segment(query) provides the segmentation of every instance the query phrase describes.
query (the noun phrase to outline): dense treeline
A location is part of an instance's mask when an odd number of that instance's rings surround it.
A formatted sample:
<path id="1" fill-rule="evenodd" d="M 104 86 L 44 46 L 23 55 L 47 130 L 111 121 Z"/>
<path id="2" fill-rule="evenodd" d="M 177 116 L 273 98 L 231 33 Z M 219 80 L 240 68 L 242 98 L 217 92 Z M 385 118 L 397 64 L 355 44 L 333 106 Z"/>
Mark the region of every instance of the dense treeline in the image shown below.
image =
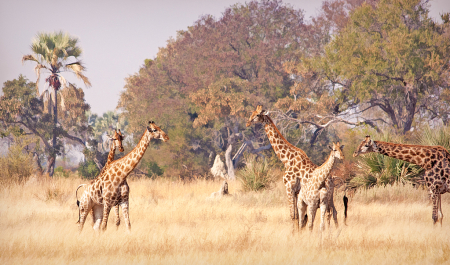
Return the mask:
<path id="1" fill-rule="evenodd" d="M 232 5 L 218 18 L 206 15 L 168 41 L 153 59 L 145 59 L 139 72 L 129 77 L 119 101 L 116 113 L 108 112 L 101 117 L 91 114 L 82 89 L 66 82 L 59 70 L 70 70 L 89 86 L 83 65 L 76 58 L 82 53 L 76 39 L 60 32 L 52 34 L 38 34 L 32 45 L 32 54 L 24 56 L 22 60 L 35 62 L 39 80 L 41 71 L 46 75 L 46 89 L 41 93 L 37 85 L 22 77 L 4 83 L 0 106 L 2 136 L 8 136 L 20 146 L 41 171 L 52 174 L 57 156 L 64 156 L 69 145 L 83 145 L 85 158 L 79 167 L 79 173 L 91 178 L 97 175 L 106 159 L 105 132 L 119 127 L 128 134 L 126 148 L 130 151 L 143 132 L 148 120 L 154 120 L 171 136 L 169 143 L 153 143 L 136 171 L 152 177 L 161 176 L 188 178 L 207 175 L 217 154 L 225 161 L 229 178 L 235 178 L 235 169 L 242 167 L 243 158 L 253 163 L 259 157 L 264 157 L 264 167 L 276 168 L 282 166 L 273 152 L 261 125 L 246 128 L 244 123 L 257 104 L 263 105 L 288 140 L 305 151 L 315 163 L 321 164 L 328 154 L 327 146 L 333 141 L 345 142 L 347 159 L 338 167 L 337 174 L 355 177 L 357 173 L 350 154 L 358 141 L 367 133 L 384 139 L 418 144 L 426 142 L 423 137 L 429 135 L 427 144 L 442 144 L 448 131 L 450 115 L 449 65 L 450 59 L 450 31 L 449 14 L 442 14 L 439 22 L 428 18 L 428 1 L 416 0 L 337 0 L 323 1 L 320 13 L 315 17 L 306 20 L 302 11 L 278 0 L 264 0 Z M 371 169 L 368 175 L 362 176 L 371 182 L 383 175 L 383 183 L 398 182 L 400 174 L 409 174 L 408 179 L 420 179 L 420 171 L 410 165 L 399 171 L 399 162 L 370 157 L 362 162 L 369 168 L 384 169 L 380 175 Z M 439 137 L 426 132 L 425 127 L 441 132 Z M 21 136 L 33 137 L 19 140 Z"/>
<path id="2" fill-rule="evenodd" d="M 170 39 L 153 60 L 148 59 L 138 73 L 128 78 L 118 106 L 130 123 L 129 131 L 139 134 L 146 120 L 157 120 L 171 136 L 171 143 L 158 147 L 165 151 L 156 157 L 149 152 L 145 158 L 177 174 L 186 169 L 204 173 L 216 154 L 224 155 L 229 173 L 238 165 L 242 145 L 249 151 L 271 156 L 267 140 L 261 127 L 245 128 L 244 123 L 257 104 L 261 104 L 272 113 L 273 118 L 290 141 L 305 150 L 315 163 L 322 163 L 328 152 L 325 147 L 332 141 L 341 140 L 353 142 L 358 135 L 351 128 L 371 128 L 379 133 L 391 130 L 395 133 L 410 135 L 411 129 L 420 129 L 421 124 L 448 124 L 449 104 L 448 76 L 450 39 L 448 17 L 442 15 L 442 23 L 429 19 L 426 1 L 360 1 L 339 0 L 323 2 L 321 13 L 310 21 L 306 21 L 301 11 L 279 1 L 255 1 L 228 7 L 220 18 L 204 16 L 187 29 L 179 32 L 175 39 Z"/>

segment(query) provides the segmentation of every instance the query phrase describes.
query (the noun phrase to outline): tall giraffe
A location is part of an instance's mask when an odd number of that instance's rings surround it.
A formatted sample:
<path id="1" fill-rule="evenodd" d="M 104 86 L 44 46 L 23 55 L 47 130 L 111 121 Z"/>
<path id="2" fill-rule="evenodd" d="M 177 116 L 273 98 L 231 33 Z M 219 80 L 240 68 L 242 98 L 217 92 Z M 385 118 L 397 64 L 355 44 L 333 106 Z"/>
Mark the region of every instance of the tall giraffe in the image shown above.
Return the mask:
<path id="1" fill-rule="evenodd" d="M 307 200 L 307 203 L 314 201 L 315 202 L 320 200 L 319 187 L 314 192 L 306 188 L 316 183 L 314 181 L 310 183 L 309 180 L 313 175 L 313 173 L 317 167 L 308 157 L 304 151 L 294 146 L 287 141 L 279 131 L 271 119 L 263 109 L 261 105 L 259 105 L 249 118 L 246 125 L 248 127 L 253 123 L 260 123 L 264 124 L 265 131 L 274 150 L 280 160 L 281 160 L 285 167 L 285 172 L 283 176 L 283 181 L 285 185 L 290 210 L 290 214 L 293 225 L 293 230 L 296 231 L 299 229 L 299 216 L 297 203 L 300 190 L 306 189 L 302 198 Z M 306 226 L 305 213 L 304 211 L 302 214 L 302 227 Z M 320 192 L 322 196 L 326 195 L 325 191 Z M 314 205 L 311 203 L 311 213 Z M 309 228 L 312 229 L 312 221 Z M 312 196 L 315 198 L 310 198 L 307 196 Z M 302 210 L 306 210 L 304 207 Z"/>
<path id="2" fill-rule="evenodd" d="M 430 146 L 416 145 L 398 144 L 371 140 L 370 136 L 366 136 L 365 138 L 354 152 L 353 157 L 357 157 L 358 155 L 372 152 L 379 153 L 383 155 L 395 158 L 411 163 L 415 164 L 425 169 L 425 173 L 424 177 L 433 205 L 432 215 L 433 223 L 434 225 L 438 220 L 438 210 L 441 216 L 440 220 L 441 226 L 443 217 L 441 206 L 441 194 L 443 194 L 450 191 L 450 154 L 443 146 Z"/>
<path id="3" fill-rule="evenodd" d="M 124 150 L 122 143 L 125 136 L 121 133 L 120 128 L 119 131 L 115 130 L 113 136 L 107 135 L 107 137 L 110 142 L 110 150 L 108 154 L 107 160 L 98 177 L 101 176 L 102 173 L 105 169 L 114 159 L 116 149 L 119 149 L 120 152 L 123 152 Z M 119 213 L 118 204 L 116 207 L 116 226 L 118 221 L 120 225 Z M 86 184 L 82 184 L 77 187 L 76 193 L 77 201 L 78 208 L 80 204 L 78 200 L 77 193 L 78 189 L 83 186 L 86 186 Z M 84 198 L 84 201 L 89 195 L 86 190 L 85 193 L 87 195 L 82 195 L 87 197 Z M 80 221 L 80 210 L 79 212 L 79 219 L 77 223 L 81 222 Z M 92 214 L 94 218 L 94 216 L 92 210 L 90 211 Z M 124 185 L 128 186 L 126 182 L 125 181 Z M 90 182 L 93 184 L 94 180 Z"/>
<path id="4" fill-rule="evenodd" d="M 90 197 L 80 203 L 81 216 L 79 226 L 80 233 L 83 228 L 87 213 L 88 213 L 92 207 L 94 215 L 94 228 L 100 227 L 102 231 L 106 230 L 107 222 L 111 208 L 116 205 L 120 204 L 122 208 L 127 229 L 130 230 L 131 226 L 128 216 L 128 197 L 125 202 L 120 191 L 120 187 L 126 179 L 129 174 L 137 165 L 143 156 L 152 138 L 153 139 L 159 139 L 165 142 L 170 138 L 151 120 L 148 126 L 136 147 L 130 153 L 123 157 L 110 163 L 101 174 L 87 189 L 87 193 Z"/>

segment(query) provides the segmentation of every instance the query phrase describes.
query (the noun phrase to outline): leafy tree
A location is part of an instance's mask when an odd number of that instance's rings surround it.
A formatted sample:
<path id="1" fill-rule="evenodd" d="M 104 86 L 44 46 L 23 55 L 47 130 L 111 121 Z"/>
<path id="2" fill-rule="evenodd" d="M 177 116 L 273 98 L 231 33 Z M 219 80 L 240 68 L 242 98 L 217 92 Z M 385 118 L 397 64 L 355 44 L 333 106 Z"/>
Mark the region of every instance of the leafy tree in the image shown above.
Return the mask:
<path id="1" fill-rule="evenodd" d="M 191 160 L 210 161 L 207 157 L 214 159 L 216 153 L 226 152 L 229 169 L 237 165 L 237 159 L 231 162 L 231 147 L 255 137 L 251 132 L 246 135 L 239 133 L 244 130 L 244 122 L 248 114 L 258 102 L 270 107 L 275 103 L 277 98 L 287 96 L 293 81 L 283 67 L 285 61 L 297 61 L 305 45 L 302 41 L 306 38 L 302 12 L 278 1 L 252 1 L 243 5 L 238 4 L 226 9 L 221 18 L 216 19 L 211 16 L 205 16 L 201 18 L 185 31 L 180 31 L 176 39 L 169 40 L 167 46 L 161 49 L 154 60 L 146 60 L 145 65 L 138 74 L 129 78 L 126 85 L 126 91 L 122 94 L 119 107 L 123 108 L 125 114 L 129 119 L 131 128 L 138 124 L 144 124 L 145 119 L 152 117 L 166 124 L 172 130 L 169 134 L 176 132 L 178 152 L 172 156 L 183 161 L 179 166 L 186 165 Z"/>
<path id="2" fill-rule="evenodd" d="M 41 154 L 45 154 L 47 158 L 47 170 L 52 162 L 54 154 L 61 154 L 63 151 L 63 140 L 68 144 L 76 144 L 83 143 L 88 131 L 87 119 L 85 117 L 84 112 L 88 110 L 89 106 L 84 100 L 84 94 L 82 90 L 73 86 L 61 89 L 60 92 L 66 99 L 66 103 L 70 110 L 64 110 L 59 106 L 60 117 L 57 129 L 54 129 L 52 115 L 43 111 L 44 101 L 35 95 L 35 84 L 30 82 L 20 74 L 19 78 L 11 81 L 6 81 L 3 86 L 3 94 L 0 98 L 0 118 L 2 135 L 34 135 L 38 140 L 32 147 L 38 158 Z M 55 132 L 58 140 L 55 146 L 50 143 Z"/>
<path id="3" fill-rule="evenodd" d="M 339 98 L 337 111 L 349 110 L 356 114 L 361 114 L 373 109 L 380 109 L 388 120 L 382 119 L 383 122 L 403 133 L 410 131 L 417 115 L 428 120 L 441 119 L 447 122 L 450 113 L 449 100 L 449 82 L 448 75 L 450 52 L 449 23 L 437 24 L 428 17 L 427 1 L 415 0 L 400 1 L 396 0 L 383 0 L 374 5 L 363 4 L 352 13 L 348 24 L 326 47 L 325 54 L 322 58 L 313 62 L 320 71 L 322 75 L 327 77 L 333 86 L 335 95 Z"/>
<path id="4" fill-rule="evenodd" d="M 57 148 L 58 122 L 58 108 L 59 104 L 65 111 L 65 99 L 63 95 L 59 95 L 60 101 L 58 105 L 58 93 L 61 88 L 72 87 L 67 85 L 65 78 L 61 74 L 62 71 L 69 71 L 75 74 L 78 78 L 82 80 L 87 87 L 91 85 L 88 79 L 84 74 L 85 68 L 77 58 L 81 55 L 81 49 L 78 45 L 78 38 L 70 37 L 67 33 L 59 32 L 53 33 L 38 33 L 37 37 L 33 40 L 31 47 L 33 54 L 23 56 L 22 61 L 34 61 L 36 64 L 35 70 L 37 75 L 36 90 L 36 96 L 40 96 L 39 89 L 39 84 L 41 71 L 48 72 L 48 77 L 44 80 L 48 86 L 42 94 L 47 100 L 47 104 L 49 113 L 53 112 L 53 128 L 52 147 L 48 150 L 51 154 L 47 164 L 47 171 L 51 176 L 53 174 L 56 156 L 58 152 Z M 82 140 L 80 143 L 85 144 Z"/>

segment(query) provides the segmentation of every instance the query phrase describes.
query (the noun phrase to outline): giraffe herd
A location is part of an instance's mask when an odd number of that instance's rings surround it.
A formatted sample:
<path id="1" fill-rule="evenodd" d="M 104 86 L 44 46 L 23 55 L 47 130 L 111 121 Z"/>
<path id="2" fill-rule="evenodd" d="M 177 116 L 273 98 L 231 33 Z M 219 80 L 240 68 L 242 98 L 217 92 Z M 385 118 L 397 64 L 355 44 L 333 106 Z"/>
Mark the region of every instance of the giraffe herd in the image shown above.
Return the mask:
<path id="1" fill-rule="evenodd" d="M 325 230 L 325 217 L 329 227 L 332 215 L 336 227 L 338 227 L 337 214 L 333 201 L 334 181 L 330 174 L 336 159 L 344 159 L 343 146 L 338 142 L 333 144 L 328 158 L 321 166 L 315 165 L 308 157 L 304 151 L 288 142 L 280 132 L 266 111 L 259 105 L 249 118 L 246 124 L 247 128 L 256 123 L 262 123 L 268 138 L 275 153 L 284 165 L 285 169 L 283 180 L 286 190 L 293 230 L 295 232 L 306 226 L 312 231 L 315 217 L 318 207 L 321 211 L 320 231 Z M 87 186 L 81 198 L 77 203 L 79 207 L 79 213 L 78 228 L 81 233 L 88 214 L 92 213 L 94 230 L 106 230 L 108 218 L 111 208 L 115 208 L 116 227 L 120 226 L 119 205 L 122 209 L 123 215 L 127 230 L 131 230 L 129 215 L 129 187 L 126 181 L 127 177 L 136 166 L 144 154 L 151 140 L 158 139 L 166 142 L 170 138 L 154 122 L 150 121 L 138 144 L 132 151 L 122 158 L 114 160 L 115 150 L 123 151 L 122 142 L 125 136 L 116 131 L 110 139 L 111 144 L 107 162 L 98 177 L 89 184 L 83 184 L 77 187 Z M 442 224 L 441 194 L 450 192 L 450 153 L 444 148 L 440 146 L 427 146 L 396 144 L 370 140 L 370 135 L 366 137 L 353 154 L 353 157 L 363 154 L 374 152 L 416 164 L 425 169 L 425 181 L 433 206 L 432 217 L 434 225 L 438 220 Z M 344 195 L 345 221 L 347 217 L 347 204 L 348 200 Z"/>

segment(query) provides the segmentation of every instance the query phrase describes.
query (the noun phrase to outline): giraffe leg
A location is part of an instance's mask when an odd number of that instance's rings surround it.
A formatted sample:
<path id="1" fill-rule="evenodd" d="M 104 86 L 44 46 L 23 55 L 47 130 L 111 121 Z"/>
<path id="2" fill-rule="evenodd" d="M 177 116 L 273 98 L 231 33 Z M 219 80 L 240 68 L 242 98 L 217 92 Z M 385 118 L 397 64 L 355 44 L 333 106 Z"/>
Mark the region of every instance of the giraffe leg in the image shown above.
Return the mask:
<path id="1" fill-rule="evenodd" d="M 126 227 L 128 231 L 131 231 L 131 226 L 129 216 L 129 205 L 128 201 L 121 203 L 122 210 L 125 223 Z"/>
<path id="2" fill-rule="evenodd" d="M 339 227 L 338 223 L 337 214 L 337 210 L 335 208 L 334 203 L 331 204 L 332 207 L 331 207 L 333 218 L 335 225 L 336 229 L 337 228 Z"/>
<path id="3" fill-rule="evenodd" d="M 308 217 L 306 213 L 307 211 L 307 207 L 306 203 L 302 200 L 300 200 L 299 204 L 301 205 L 299 213 L 301 226 L 302 230 L 306 225 L 308 220 Z"/>
<path id="4" fill-rule="evenodd" d="M 116 220 L 116 228 L 119 228 L 120 222 L 119 209 L 119 205 L 116 205 L 114 208 Z M 123 210 L 123 207 L 122 208 Z"/>
<path id="5" fill-rule="evenodd" d="M 438 218 L 439 200 L 439 194 L 436 194 L 436 193 L 434 190 L 431 196 L 432 203 L 433 207 L 432 214 L 433 224 L 436 224 L 437 220 L 438 222 Z"/>
<path id="6" fill-rule="evenodd" d="M 320 227 L 321 231 L 324 231 L 325 229 L 325 217 L 328 209 L 326 208 L 329 208 L 327 202 L 328 193 L 327 195 L 327 189 L 323 188 L 319 191 L 320 206 L 321 214 L 321 223 Z M 328 228 L 330 225 L 331 212 L 328 216 L 327 220 L 328 222 Z"/>
<path id="7" fill-rule="evenodd" d="M 307 210 L 309 215 L 311 216 L 311 219 L 309 223 L 308 222 L 308 227 L 311 232 L 312 232 L 314 223 L 315 217 L 317 210 L 318 207 L 317 207 L 316 203 L 311 204 L 313 205 L 309 205 Z"/>
<path id="8" fill-rule="evenodd" d="M 297 200 L 298 194 L 292 189 L 291 185 L 290 185 L 286 187 L 286 190 L 287 194 L 290 210 L 290 214 L 293 226 L 293 233 L 299 231 L 298 211 L 297 204 Z"/>
<path id="9" fill-rule="evenodd" d="M 440 223 L 442 227 L 443 215 L 442 211 L 441 198 L 441 194 L 439 194 L 438 197 L 438 206 L 439 214 L 438 219 L 440 222 Z"/>
<path id="10" fill-rule="evenodd" d="M 93 225 L 93 229 L 96 231 L 98 231 L 100 227 L 103 217 L 103 205 L 99 205 L 97 204 L 93 206 L 92 211 L 94 223 Z"/>
<path id="11" fill-rule="evenodd" d="M 80 210 L 80 215 L 78 227 L 78 231 L 81 233 L 82 230 L 88 214 L 93 206 L 91 200 L 86 198 L 83 195 L 79 208 L 80 207 L 79 212 Z"/>
<path id="12" fill-rule="evenodd" d="M 102 231 L 105 231 L 107 227 L 107 223 L 111 208 L 112 208 L 111 205 L 104 200 L 103 215 L 102 217 L 101 228 Z"/>

